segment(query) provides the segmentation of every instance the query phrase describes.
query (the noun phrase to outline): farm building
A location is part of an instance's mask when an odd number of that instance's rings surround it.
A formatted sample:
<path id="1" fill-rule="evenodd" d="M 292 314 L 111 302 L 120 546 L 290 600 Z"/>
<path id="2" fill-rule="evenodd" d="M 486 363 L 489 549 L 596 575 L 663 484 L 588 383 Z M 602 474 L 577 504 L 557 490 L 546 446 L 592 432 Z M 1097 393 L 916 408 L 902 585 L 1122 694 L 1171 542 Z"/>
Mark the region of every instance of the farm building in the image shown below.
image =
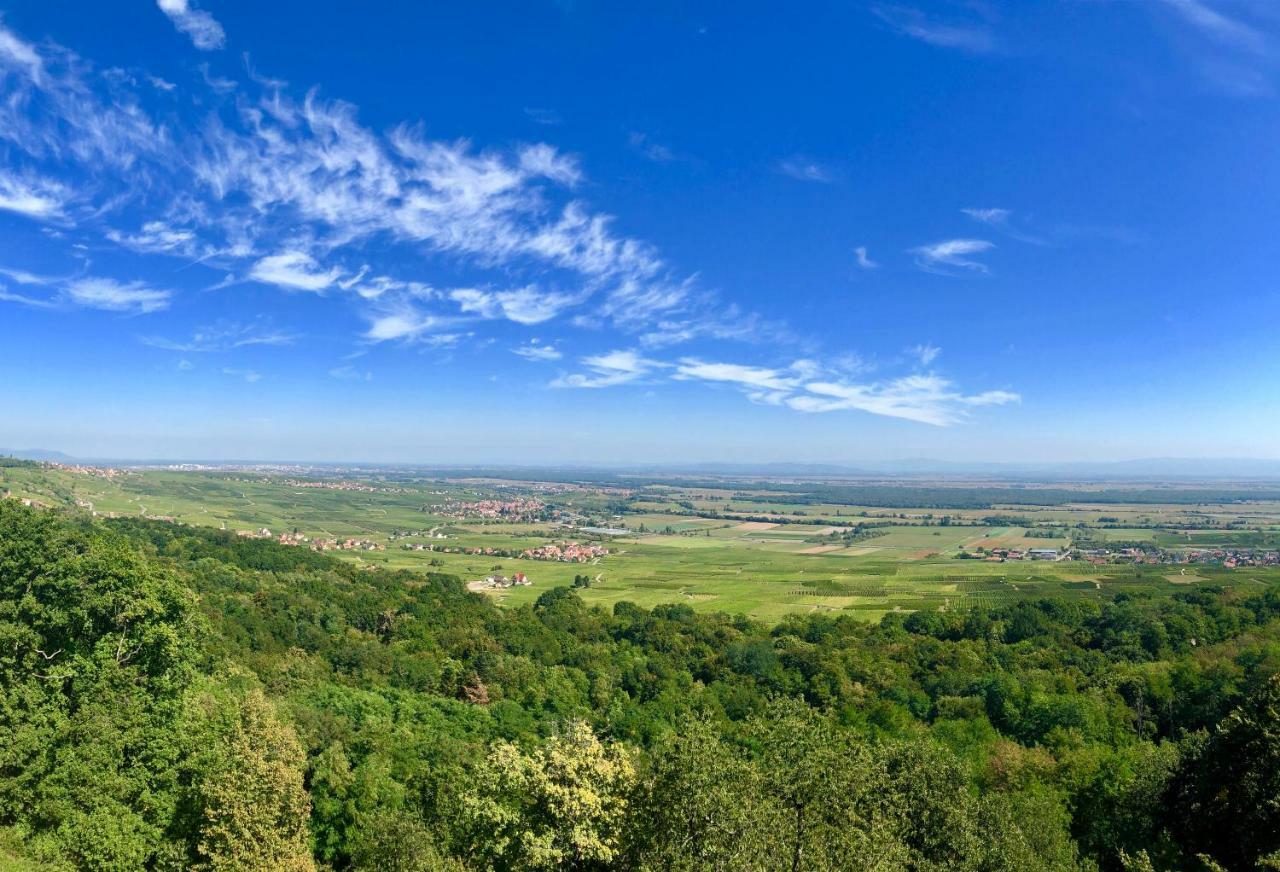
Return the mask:
<path id="1" fill-rule="evenodd" d="M 515 586 L 525 586 L 533 584 L 524 573 L 516 573 L 511 577 L 495 572 L 485 577 L 483 582 L 494 588 L 503 589 Z"/>

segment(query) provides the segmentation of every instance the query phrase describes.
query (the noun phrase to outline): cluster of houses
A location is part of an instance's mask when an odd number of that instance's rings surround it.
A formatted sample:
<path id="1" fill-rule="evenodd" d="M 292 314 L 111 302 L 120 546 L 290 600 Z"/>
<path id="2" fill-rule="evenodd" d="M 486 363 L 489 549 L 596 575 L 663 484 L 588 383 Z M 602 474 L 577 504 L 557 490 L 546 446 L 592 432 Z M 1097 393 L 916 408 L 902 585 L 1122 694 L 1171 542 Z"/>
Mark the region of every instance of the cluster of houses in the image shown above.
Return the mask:
<path id="1" fill-rule="evenodd" d="M 1184 551 L 1173 551 L 1151 548 L 1128 547 L 1112 551 L 1101 549 L 1080 552 L 1084 558 L 1094 563 L 1181 564 L 1212 565 L 1230 569 L 1239 567 L 1280 565 L 1280 551 L 1255 549 L 1203 549 Z"/>
<path id="2" fill-rule="evenodd" d="M 976 553 L 959 555 L 973 559 L 984 559 L 990 562 L 1001 562 L 1017 560 L 1078 560 L 1097 565 L 1121 564 L 1174 565 L 1199 564 L 1233 568 L 1251 566 L 1280 566 L 1280 550 L 1239 549 L 1168 550 L 1154 547 L 1127 546 L 1115 548 L 1074 548 L 1063 550 L 1052 548 L 1035 548 L 1023 550 L 1006 548 L 978 549 Z"/>
<path id="3" fill-rule="evenodd" d="M 448 546 L 431 543 L 413 542 L 402 545 L 404 550 L 509 558 L 519 558 L 537 560 L 577 563 L 586 563 L 609 554 L 609 549 L 595 544 L 581 544 L 577 542 L 569 542 L 558 544 L 549 544 L 519 551 L 489 547 Z"/>
<path id="4" fill-rule="evenodd" d="M 532 583 L 524 573 L 517 572 L 510 576 L 495 572 L 483 578 L 481 586 L 493 589 L 506 589 L 515 586 L 530 586 Z"/>
<path id="5" fill-rule="evenodd" d="M 1033 548 L 1029 549 L 995 548 L 984 550 L 980 548 L 975 557 L 991 562 L 1000 562 L 1026 560 L 1046 560 L 1055 561 L 1069 557 L 1055 548 Z"/>
<path id="6" fill-rule="evenodd" d="M 288 486 L 298 488 L 364 492 L 369 493 L 407 493 L 406 489 L 398 487 L 375 486 L 364 482 L 345 480 L 303 480 L 290 478 L 284 479 L 281 483 Z"/>
<path id="7" fill-rule="evenodd" d="M 321 538 L 312 540 L 309 544 L 313 550 L 322 551 L 335 550 L 358 551 L 371 551 L 384 550 L 385 546 L 381 544 L 368 539 L 356 539 L 352 538 L 344 539 Z"/>
<path id="8" fill-rule="evenodd" d="M 281 483 L 290 487 L 306 489 L 320 489 L 365 492 L 376 492 L 378 489 L 370 485 L 352 481 L 321 481 L 286 479 Z"/>
<path id="9" fill-rule="evenodd" d="M 1186 563 L 1187 554 L 1179 552 L 1165 552 L 1155 548 L 1123 547 L 1114 549 L 1108 548 L 1088 548 L 1078 549 L 1072 553 L 1077 558 L 1095 565 L 1122 564 L 1145 564 Z"/>
<path id="10" fill-rule="evenodd" d="M 49 467 L 63 471 L 109 479 L 113 479 L 118 476 L 127 475 L 126 471 L 118 468 L 91 466 L 76 464 L 67 464 L 55 462 L 45 464 Z"/>
<path id="11" fill-rule="evenodd" d="M 1280 550 L 1235 549 L 1169 550 L 1152 547 L 1127 546 L 1115 548 L 1075 548 L 1064 550 L 1049 548 L 1015 549 L 995 548 L 978 555 L 988 561 L 1001 562 L 1012 560 L 1079 560 L 1096 565 L 1121 564 L 1177 565 L 1186 564 L 1217 565 L 1225 568 L 1280 565 Z"/>
<path id="12" fill-rule="evenodd" d="M 1250 549 L 1214 549 L 1216 550 L 1193 551 L 1188 554 L 1188 562 L 1195 563 L 1220 565 L 1226 568 L 1235 568 L 1239 566 L 1269 566 L 1280 565 L 1280 551 L 1271 550 L 1265 551 Z"/>
<path id="13" fill-rule="evenodd" d="M 526 521 L 540 519 L 544 514 L 546 507 L 545 503 L 537 498 L 527 497 L 520 497 L 510 500 L 487 499 L 471 502 L 447 503 L 438 510 L 441 515 L 457 518 L 478 518 L 494 520 Z"/>
<path id="14" fill-rule="evenodd" d="M 435 528 L 428 530 L 419 530 L 415 531 L 405 530 L 393 530 L 387 537 L 392 541 L 404 538 L 418 538 L 445 539 L 450 538 L 444 533 Z M 418 550 L 425 550 L 420 548 Z"/>
<path id="15" fill-rule="evenodd" d="M 246 538 L 275 539 L 279 544 L 297 547 L 308 547 L 316 551 L 338 550 L 343 551 L 367 551 L 384 550 L 385 546 L 372 540 L 351 538 L 344 539 L 330 538 L 311 538 L 297 532 L 287 532 L 274 536 L 269 528 L 264 527 L 257 530 L 237 530 L 236 535 Z"/>
<path id="16" fill-rule="evenodd" d="M 1280 551 L 1259 549 L 1223 549 L 1169 550 L 1155 547 L 1124 546 L 1113 548 L 1098 547 L 1090 548 L 1072 548 L 1061 552 L 1056 549 L 1028 549 L 1025 553 L 1010 549 L 991 549 L 985 559 L 996 561 L 1026 559 L 1057 560 L 1078 560 L 1097 565 L 1126 564 L 1161 565 L 1212 565 L 1230 569 L 1239 567 L 1280 565 Z"/>
<path id="17" fill-rule="evenodd" d="M 575 542 L 569 542 L 562 545 L 550 544 L 524 550 L 520 556 L 529 559 L 565 562 L 584 563 L 608 555 L 609 549 L 593 544 L 582 544 Z"/>
<path id="18" fill-rule="evenodd" d="M 480 556 L 507 557 L 521 556 L 509 549 L 497 549 L 490 547 L 443 546 L 432 543 L 406 543 L 402 546 L 405 550 L 420 551 L 428 551 L 442 553 L 462 554 Z"/>
<path id="19" fill-rule="evenodd" d="M 1218 549 L 1168 550 L 1151 546 L 1125 546 L 1116 548 L 1084 548 L 1074 550 L 1071 556 L 1096 565 L 1121 564 L 1165 565 L 1185 565 L 1192 564 L 1220 566 L 1226 568 L 1280 565 L 1280 551 L 1257 549 Z"/>

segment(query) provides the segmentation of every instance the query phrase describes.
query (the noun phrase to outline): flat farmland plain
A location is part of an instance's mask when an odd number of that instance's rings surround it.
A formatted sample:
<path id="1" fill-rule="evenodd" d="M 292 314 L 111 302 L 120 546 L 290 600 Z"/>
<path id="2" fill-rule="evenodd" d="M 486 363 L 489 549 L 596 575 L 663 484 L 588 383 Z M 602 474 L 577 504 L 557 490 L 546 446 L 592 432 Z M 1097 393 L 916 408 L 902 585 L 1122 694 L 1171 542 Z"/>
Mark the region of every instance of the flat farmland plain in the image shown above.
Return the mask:
<path id="1" fill-rule="evenodd" d="M 557 486 L 518 480 L 336 475 L 326 477 L 238 471 L 141 470 L 105 477 L 50 467 L 0 468 L 0 486 L 12 496 L 102 516 L 147 516 L 231 531 L 299 532 L 313 538 L 365 538 L 382 548 L 332 554 L 364 565 L 417 572 L 447 572 L 471 582 L 494 572 L 527 574 L 533 585 L 486 592 L 511 608 L 531 604 L 548 589 L 588 578 L 578 594 L 588 603 L 608 608 L 624 600 L 646 607 L 670 603 L 776 621 L 794 613 L 825 612 L 874 621 L 888 612 L 999 603 L 1046 596 L 1103 600 L 1121 593 L 1162 596 L 1206 583 L 1258 590 L 1280 581 L 1280 570 L 1269 567 L 1230 571 L 1209 567 L 1095 565 L 1082 561 L 989 561 L 982 558 L 993 548 L 1065 548 L 1074 540 L 1157 543 L 1163 547 L 1280 547 L 1280 503 L 1272 501 L 1204 503 L 1004 505 L 952 508 L 820 503 L 760 489 L 595 486 L 589 482 Z M 548 513 L 541 519 L 477 518 L 458 508 L 477 501 L 522 499 L 544 501 Z M 527 548 L 570 541 L 600 544 L 611 553 L 586 563 L 564 563 L 516 557 Z M 625 535 L 592 535 L 584 527 L 626 528 Z M 435 546 L 438 550 L 409 550 L 405 543 Z"/>

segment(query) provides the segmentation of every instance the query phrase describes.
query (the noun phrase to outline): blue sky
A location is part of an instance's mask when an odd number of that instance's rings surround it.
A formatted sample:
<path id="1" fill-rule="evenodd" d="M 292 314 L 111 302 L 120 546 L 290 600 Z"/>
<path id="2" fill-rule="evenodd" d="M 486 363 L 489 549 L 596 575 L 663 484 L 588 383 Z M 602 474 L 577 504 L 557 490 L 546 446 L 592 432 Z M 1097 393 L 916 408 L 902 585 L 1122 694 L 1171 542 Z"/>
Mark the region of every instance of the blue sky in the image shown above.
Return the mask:
<path id="1" fill-rule="evenodd" d="M 903 458 L 1034 461 L 1174 456 L 1280 456 L 1280 299 L 1275 286 L 1280 200 L 1280 4 L 1201 0 L 794 4 L 649 3 L 629 9 L 590 0 L 450 4 L 246 3 L 219 0 L 104 3 L 33 1 L 0 8 L 0 447 L 47 447 L 85 456 L 458 462 L 845 461 Z"/>

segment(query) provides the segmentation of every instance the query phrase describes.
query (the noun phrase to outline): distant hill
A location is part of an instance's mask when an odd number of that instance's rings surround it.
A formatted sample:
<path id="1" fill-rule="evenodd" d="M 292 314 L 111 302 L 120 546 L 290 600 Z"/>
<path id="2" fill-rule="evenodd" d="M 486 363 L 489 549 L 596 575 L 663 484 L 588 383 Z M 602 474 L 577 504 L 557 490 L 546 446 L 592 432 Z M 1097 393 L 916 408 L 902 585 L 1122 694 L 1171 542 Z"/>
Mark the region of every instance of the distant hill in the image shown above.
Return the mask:
<path id="1" fill-rule="evenodd" d="M 25 449 L 21 450 L 9 449 L 0 449 L 0 456 L 6 456 L 26 460 L 65 463 L 75 463 L 78 459 L 61 452 L 44 449 Z"/>

